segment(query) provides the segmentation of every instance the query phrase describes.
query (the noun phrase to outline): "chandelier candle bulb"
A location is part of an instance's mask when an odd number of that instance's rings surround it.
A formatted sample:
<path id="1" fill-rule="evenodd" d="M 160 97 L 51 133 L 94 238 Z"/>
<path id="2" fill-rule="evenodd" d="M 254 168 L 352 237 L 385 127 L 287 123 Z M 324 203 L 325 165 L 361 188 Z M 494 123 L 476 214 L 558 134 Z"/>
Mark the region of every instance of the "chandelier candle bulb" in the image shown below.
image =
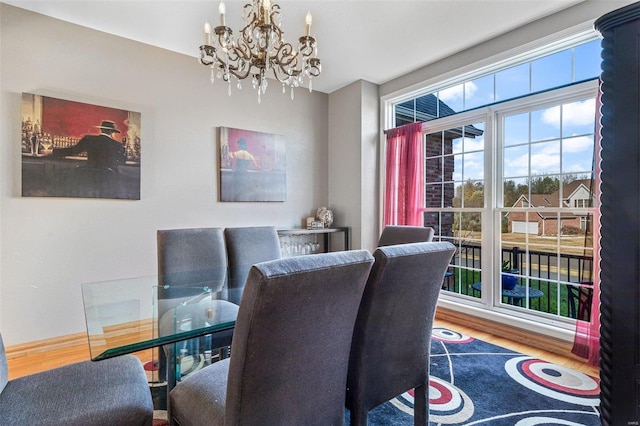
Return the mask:
<path id="1" fill-rule="evenodd" d="M 305 19 L 306 29 L 305 34 L 307 37 L 310 36 L 310 29 L 312 22 L 312 16 L 310 13 L 310 11 L 308 11 L 308 12 Z"/>
<path id="2" fill-rule="evenodd" d="M 263 2 L 263 6 L 264 18 L 265 24 L 270 24 L 270 9 L 271 5 L 270 4 L 270 0 L 264 0 Z"/>
<path id="3" fill-rule="evenodd" d="M 211 45 L 211 27 L 209 23 L 210 22 L 205 22 L 204 27 L 204 44 L 207 45 Z"/>
<path id="4" fill-rule="evenodd" d="M 225 5 L 223 1 L 221 1 L 218 8 L 219 13 L 220 17 L 220 26 L 226 26 L 225 23 L 226 6 Z"/>

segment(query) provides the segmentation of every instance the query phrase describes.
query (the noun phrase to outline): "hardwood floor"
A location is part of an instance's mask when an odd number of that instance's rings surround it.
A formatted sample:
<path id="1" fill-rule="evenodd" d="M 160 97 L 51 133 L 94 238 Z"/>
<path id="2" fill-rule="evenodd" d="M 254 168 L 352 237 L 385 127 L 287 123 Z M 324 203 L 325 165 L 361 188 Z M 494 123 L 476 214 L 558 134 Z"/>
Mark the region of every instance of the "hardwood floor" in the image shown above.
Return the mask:
<path id="1" fill-rule="evenodd" d="M 440 310 L 436 320 L 436 326 L 444 327 L 524 354 L 558 364 L 594 377 L 599 377 L 599 371 L 597 367 L 591 366 L 570 354 L 566 346 L 560 346 L 553 342 L 548 343 L 542 338 L 533 338 L 524 332 L 516 333 L 510 332 L 514 339 L 501 337 L 496 333 L 489 333 L 487 329 L 495 330 L 495 325 L 485 325 L 477 321 L 473 321 L 474 328 L 461 324 L 454 315 L 440 314 Z M 8 367 L 10 380 L 16 378 L 76 362 L 90 359 L 86 335 L 80 334 L 62 339 L 67 340 L 66 344 L 58 342 L 59 339 L 49 339 L 57 344 L 44 345 L 52 349 L 40 350 L 38 345 L 20 345 L 7 348 Z M 150 359 L 150 353 L 136 353 L 141 359 L 146 360 Z M 524 343 L 530 341 L 537 346 Z"/>

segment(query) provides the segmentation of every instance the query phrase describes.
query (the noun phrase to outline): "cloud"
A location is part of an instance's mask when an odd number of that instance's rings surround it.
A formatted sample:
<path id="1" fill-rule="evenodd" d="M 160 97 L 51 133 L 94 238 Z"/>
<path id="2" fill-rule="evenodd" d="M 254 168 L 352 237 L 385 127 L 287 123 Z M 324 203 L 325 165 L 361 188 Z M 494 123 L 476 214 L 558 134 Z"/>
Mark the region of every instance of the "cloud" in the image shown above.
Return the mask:
<path id="1" fill-rule="evenodd" d="M 587 151 L 593 151 L 594 146 L 593 138 L 584 136 L 580 137 L 570 138 L 563 139 L 562 148 L 564 153 L 571 153 Z"/>
<path id="2" fill-rule="evenodd" d="M 472 98 L 477 90 L 477 85 L 472 81 L 463 84 L 465 85 L 461 84 L 439 91 L 439 97 L 441 101 L 447 102 L 462 99 L 466 92 L 466 98 Z"/>
<path id="3" fill-rule="evenodd" d="M 562 118 L 565 125 L 573 125 L 577 126 L 593 124 L 595 113 L 595 99 L 588 99 L 586 100 L 562 105 Z M 557 127 L 560 127 L 560 105 L 546 109 L 542 114 L 542 121 L 547 124 Z"/>
<path id="4" fill-rule="evenodd" d="M 452 153 L 463 153 L 463 141 L 464 143 L 464 152 L 479 151 L 484 149 L 484 137 L 469 138 L 465 137 L 466 138 L 460 138 L 454 139 L 452 149 Z"/>

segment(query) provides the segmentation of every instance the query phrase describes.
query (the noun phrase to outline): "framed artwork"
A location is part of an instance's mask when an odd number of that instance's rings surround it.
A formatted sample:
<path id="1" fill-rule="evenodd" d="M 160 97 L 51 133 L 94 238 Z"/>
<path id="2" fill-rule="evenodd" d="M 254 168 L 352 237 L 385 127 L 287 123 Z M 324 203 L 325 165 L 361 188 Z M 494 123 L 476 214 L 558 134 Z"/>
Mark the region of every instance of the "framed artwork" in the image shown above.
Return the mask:
<path id="1" fill-rule="evenodd" d="M 273 134 L 233 128 L 220 127 L 220 201 L 227 202 L 277 202 L 286 201 L 286 145 L 282 136 Z"/>
<path id="2" fill-rule="evenodd" d="M 23 92 L 21 113 L 22 119 L 21 145 L 22 159 L 22 197 L 74 197 L 79 198 L 140 199 L 141 129 L 141 113 L 48 97 Z"/>

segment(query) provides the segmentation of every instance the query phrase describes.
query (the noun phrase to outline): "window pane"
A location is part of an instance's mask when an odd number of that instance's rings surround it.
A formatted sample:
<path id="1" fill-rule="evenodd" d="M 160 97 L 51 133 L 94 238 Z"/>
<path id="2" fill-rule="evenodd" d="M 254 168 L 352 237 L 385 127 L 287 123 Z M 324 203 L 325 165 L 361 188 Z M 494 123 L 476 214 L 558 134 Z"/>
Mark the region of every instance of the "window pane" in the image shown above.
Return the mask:
<path id="1" fill-rule="evenodd" d="M 461 154 L 459 155 L 455 155 L 454 158 L 454 165 L 453 180 L 457 181 L 461 181 L 464 179 L 463 176 L 463 155 Z"/>
<path id="2" fill-rule="evenodd" d="M 518 179 L 505 179 L 503 185 L 503 207 L 521 207 L 525 208 L 529 207 L 528 203 L 529 197 L 528 180 L 525 178 Z"/>
<path id="3" fill-rule="evenodd" d="M 572 82 L 572 57 L 571 50 L 565 50 L 536 60 L 531 62 L 532 78 L 532 92 L 535 92 L 565 85 Z"/>
<path id="4" fill-rule="evenodd" d="M 482 180 L 484 177 L 484 152 L 477 152 L 475 153 L 464 154 L 463 173 L 463 180 Z"/>
<path id="5" fill-rule="evenodd" d="M 426 136 L 425 141 L 425 147 L 426 157 L 430 157 L 439 156 L 443 154 L 443 140 L 444 132 L 439 132 L 437 133 L 433 133 Z"/>
<path id="6" fill-rule="evenodd" d="M 464 83 L 464 89 L 465 97 L 464 108 L 467 110 L 489 104 L 494 102 L 494 76 L 493 74 Z"/>
<path id="7" fill-rule="evenodd" d="M 562 141 L 562 171 L 564 174 L 571 173 L 586 173 L 590 174 L 594 166 L 593 160 L 594 150 L 594 140 L 592 135 L 590 136 L 580 136 L 572 138 L 567 138 Z"/>
<path id="8" fill-rule="evenodd" d="M 504 122 L 504 145 L 511 145 L 525 143 L 529 141 L 529 113 L 524 113 L 520 114 L 505 117 Z"/>
<path id="9" fill-rule="evenodd" d="M 430 208 L 442 208 L 442 200 L 443 188 L 441 184 L 426 184 L 425 187 L 425 207 Z"/>
<path id="10" fill-rule="evenodd" d="M 560 178 L 557 176 L 533 176 L 530 180 L 530 207 L 555 208 L 560 207 Z"/>
<path id="11" fill-rule="evenodd" d="M 579 135 L 591 134 L 594 133 L 595 123 L 595 98 L 582 101 L 566 104 L 562 106 L 562 133 L 564 137 Z"/>
<path id="12" fill-rule="evenodd" d="M 529 74 L 529 63 L 520 65 L 495 73 L 496 94 L 494 99 L 497 101 L 502 101 L 524 95 L 529 93 L 530 89 Z"/>
<path id="13" fill-rule="evenodd" d="M 515 147 L 504 148 L 503 174 L 505 178 L 524 176 L 528 176 L 529 172 L 529 157 L 528 146 L 519 146 Z"/>
<path id="14" fill-rule="evenodd" d="M 437 157 L 433 158 L 427 158 L 425 162 L 426 183 L 440 183 L 443 181 L 442 164 L 442 157 Z"/>
<path id="15" fill-rule="evenodd" d="M 542 174 L 560 174 L 560 141 L 556 140 L 556 141 L 532 144 L 531 147 L 531 175 Z"/>
<path id="16" fill-rule="evenodd" d="M 463 207 L 468 208 L 479 208 L 484 207 L 484 186 L 483 181 L 474 181 L 468 180 L 463 184 L 464 190 L 464 194 Z"/>
<path id="17" fill-rule="evenodd" d="M 406 124 L 412 123 L 416 121 L 416 117 L 415 104 L 416 103 L 415 99 L 411 99 L 413 100 L 406 101 L 395 106 L 396 126 L 400 126 Z"/>
<path id="18" fill-rule="evenodd" d="M 463 111 L 464 89 L 464 84 L 461 84 L 442 90 L 437 94 L 440 101 L 439 116 L 442 117 L 454 114 L 454 113 Z"/>
<path id="19" fill-rule="evenodd" d="M 463 145 L 464 139 L 462 138 L 454 138 L 452 142 L 452 152 L 457 154 L 458 153 L 462 153 L 464 150 L 464 143 Z"/>
<path id="20" fill-rule="evenodd" d="M 466 152 L 484 150 L 484 123 L 480 123 L 475 123 L 472 125 L 468 125 L 463 128 L 464 138 L 464 151 Z"/>
<path id="21" fill-rule="evenodd" d="M 593 78 L 597 78 L 601 72 L 601 40 L 595 40 L 576 47 L 574 50 L 574 81 L 580 81 Z"/>
<path id="22" fill-rule="evenodd" d="M 557 106 L 555 107 L 548 108 L 541 110 L 533 111 L 531 114 L 531 141 L 540 141 L 560 138 L 560 115 L 561 109 Z"/>

